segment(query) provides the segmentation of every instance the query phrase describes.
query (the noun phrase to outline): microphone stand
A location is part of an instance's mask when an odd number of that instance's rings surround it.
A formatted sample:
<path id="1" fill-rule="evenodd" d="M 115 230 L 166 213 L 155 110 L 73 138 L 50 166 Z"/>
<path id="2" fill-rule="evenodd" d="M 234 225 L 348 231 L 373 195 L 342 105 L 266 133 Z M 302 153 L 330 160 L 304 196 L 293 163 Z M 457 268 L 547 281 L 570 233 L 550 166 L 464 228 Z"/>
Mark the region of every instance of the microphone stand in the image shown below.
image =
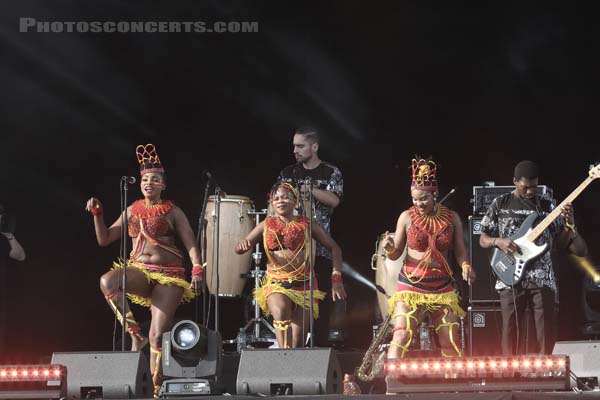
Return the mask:
<path id="1" fill-rule="evenodd" d="M 120 256 L 123 261 L 122 276 L 122 308 L 121 312 L 122 320 L 122 328 L 121 351 L 125 351 L 126 325 L 126 307 L 127 299 L 126 294 L 127 276 L 126 269 L 128 265 L 127 244 L 128 221 L 127 214 L 127 197 L 129 181 L 127 176 L 123 176 L 120 183 L 121 189 L 121 252 Z"/>
<path id="2" fill-rule="evenodd" d="M 198 223 L 198 228 L 196 238 L 197 247 L 200 249 L 202 266 L 206 265 L 206 226 L 207 222 L 205 218 L 208 196 L 208 192 L 211 184 L 211 180 L 209 177 L 206 183 L 201 211 Z M 206 279 L 202 279 L 203 298 L 202 315 L 202 324 L 206 327 L 207 321 L 207 286 Z M 195 317 L 195 321 L 198 321 L 198 298 L 196 298 Z"/>
<path id="3" fill-rule="evenodd" d="M 309 344 L 310 348 L 314 348 L 314 285 L 314 276 L 315 270 L 312 264 L 314 250 L 312 244 L 312 226 L 313 222 L 312 207 L 312 184 L 310 176 L 306 176 L 305 179 L 305 188 L 308 188 L 307 196 L 308 194 L 307 203 L 310 205 L 304 209 L 305 213 L 309 220 L 308 227 L 308 244 L 309 250 L 308 259 L 310 268 L 309 269 L 309 294 L 310 308 L 309 317 L 310 321 L 309 325 L 310 329 L 310 340 Z"/>
<path id="4" fill-rule="evenodd" d="M 213 250 L 212 261 L 214 265 L 214 270 L 216 274 L 216 281 L 215 304 L 215 318 L 214 327 L 216 332 L 219 333 L 219 240 L 220 236 L 219 231 L 220 217 L 221 195 L 221 189 L 217 184 L 215 187 L 215 220 L 213 234 Z"/>
<path id="5" fill-rule="evenodd" d="M 301 180 L 298 176 L 298 169 L 302 166 L 302 162 L 297 162 L 294 166 L 292 170 L 293 179 L 293 183 L 294 183 L 299 193 L 301 193 L 301 186 L 300 182 Z M 304 206 L 303 201 L 299 201 L 298 204 L 298 211 L 301 215 L 306 216 L 306 211 Z M 300 199 L 298 200 L 302 200 L 304 199 Z"/>

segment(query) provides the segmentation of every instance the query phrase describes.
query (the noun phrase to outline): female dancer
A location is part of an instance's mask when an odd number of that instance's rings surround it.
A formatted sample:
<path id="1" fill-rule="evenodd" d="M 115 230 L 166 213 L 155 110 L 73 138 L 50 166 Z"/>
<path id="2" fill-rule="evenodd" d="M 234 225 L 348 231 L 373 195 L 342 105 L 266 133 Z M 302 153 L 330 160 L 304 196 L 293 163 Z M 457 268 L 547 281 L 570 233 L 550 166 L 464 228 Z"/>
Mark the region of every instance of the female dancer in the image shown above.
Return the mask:
<path id="1" fill-rule="evenodd" d="M 161 347 L 162 334 L 172 327 L 175 311 L 180 303 L 190 301 L 201 288 L 203 272 L 198 248 L 195 245 L 193 232 L 188 220 L 182 210 L 171 201 L 161 199 L 161 195 L 166 187 L 166 174 L 153 144 L 137 146 L 136 153 L 140 167 L 142 199 L 136 201 L 127 208 L 127 229 L 133 243 L 133 249 L 128 260 L 120 260 L 114 263 L 112 270 L 104 274 L 100 280 L 100 287 L 108 303 L 115 313 L 120 322 L 124 323 L 132 341 L 132 351 L 139 351 L 150 342 L 150 367 L 156 396 L 162 382 Z M 123 226 L 120 216 L 108 229 L 104 221 L 102 202 L 95 198 L 89 198 L 85 209 L 93 214 L 97 241 L 100 246 L 107 246 L 121 237 Z M 121 316 L 122 304 L 122 271 L 125 267 L 127 275 L 127 295 L 132 302 L 151 308 L 151 324 L 148 338 L 143 336 L 128 304 L 125 305 L 125 319 Z M 183 253 L 174 245 L 175 235 L 179 236 L 186 249 L 193 264 L 191 285 L 186 282 L 183 264 Z"/>
<path id="2" fill-rule="evenodd" d="M 452 248 L 458 263 L 462 268 L 462 277 L 470 284 L 476 277 L 468 257 L 462 234 L 462 223 L 457 213 L 436 202 L 438 190 L 436 178 L 436 166 L 433 161 L 421 159 L 412 159 L 413 178 L 411 188 L 411 194 L 414 206 L 399 215 L 394 238 L 386 236 L 383 245 L 387 256 L 393 260 L 399 258 L 407 244 L 407 255 L 398 277 L 397 290 L 390 300 L 390 311 L 394 322 L 393 337 L 388 353 L 388 359 L 404 357 L 410 345 L 416 330 L 426 313 L 431 313 L 431 320 L 435 326 L 443 356 L 461 356 L 461 351 L 456 339 L 459 338 L 458 318 L 465 314 L 459 304 L 459 298 L 454 286 L 454 278 L 448 262 L 448 253 Z"/>
<path id="3" fill-rule="evenodd" d="M 312 269 L 309 265 L 308 237 L 309 221 L 304 217 L 296 217 L 293 213 L 299 199 L 298 191 L 288 183 L 279 183 L 272 187 L 269 198 L 275 215 L 267 218 L 256 226 L 234 249 L 237 254 L 242 254 L 253 248 L 262 236 L 267 259 L 267 271 L 260 288 L 255 289 L 254 295 L 265 315 L 272 315 L 278 344 L 280 348 L 301 347 L 308 325 L 308 310 L 310 306 L 309 280 Z M 342 258 L 340 246 L 315 222 L 311 227 L 314 238 L 331 251 L 333 256 L 332 287 L 332 297 L 333 301 L 346 299 L 346 294 L 341 277 Z M 326 293 L 319 291 L 317 279 L 313 277 L 314 319 L 318 318 L 319 311 L 318 300 L 324 299 Z"/>

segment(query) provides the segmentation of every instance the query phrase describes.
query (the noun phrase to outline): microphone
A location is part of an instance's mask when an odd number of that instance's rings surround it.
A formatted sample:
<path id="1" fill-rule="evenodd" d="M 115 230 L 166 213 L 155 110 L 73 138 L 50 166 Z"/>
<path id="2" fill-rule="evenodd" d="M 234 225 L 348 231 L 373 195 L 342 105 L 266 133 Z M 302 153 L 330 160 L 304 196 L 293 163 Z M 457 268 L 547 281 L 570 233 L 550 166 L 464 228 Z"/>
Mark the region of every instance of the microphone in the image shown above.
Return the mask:
<path id="1" fill-rule="evenodd" d="M 442 203 L 450 196 L 455 192 L 455 188 L 451 188 L 453 189 L 443 197 L 439 202 L 440 204 Z"/>
<path id="2" fill-rule="evenodd" d="M 208 170 L 203 170 L 201 174 L 202 179 L 210 182 L 211 181 L 213 180 L 213 177 L 210 171 Z"/>
<path id="3" fill-rule="evenodd" d="M 129 184 L 135 184 L 136 182 L 136 178 L 132 176 L 122 176 L 121 179 L 121 181 L 124 181 Z"/>

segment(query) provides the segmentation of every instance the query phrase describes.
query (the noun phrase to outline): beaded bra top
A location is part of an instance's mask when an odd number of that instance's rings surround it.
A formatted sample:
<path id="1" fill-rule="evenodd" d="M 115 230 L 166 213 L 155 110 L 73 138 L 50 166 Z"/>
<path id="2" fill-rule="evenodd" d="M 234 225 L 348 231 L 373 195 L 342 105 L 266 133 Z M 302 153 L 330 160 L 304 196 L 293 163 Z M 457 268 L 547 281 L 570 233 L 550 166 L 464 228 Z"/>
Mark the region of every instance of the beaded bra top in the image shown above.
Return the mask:
<path id="1" fill-rule="evenodd" d="M 286 224 L 286 223 L 276 216 L 266 218 L 265 223 L 264 238 L 264 242 L 269 250 L 273 251 L 278 250 L 288 249 L 296 251 L 300 249 L 304 244 L 305 238 L 305 230 L 307 225 L 307 221 L 305 217 L 297 217 Z"/>
<path id="2" fill-rule="evenodd" d="M 438 204 L 436 213 L 432 215 L 419 214 L 415 206 L 411 207 L 409 211 L 411 220 L 411 224 L 407 230 L 407 243 L 408 247 L 420 252 L 425 252 L 428 248 L 432 247 L 441 252 L 448 250 L 452 245 L 454 233 L 450 210 L 442 205 Z"/>
<path id="3" fill-rule="evenodd" d="M 128 224 L 128 232 L 130 237 L 138 237 L 140 233 L 140 224 L 142 223 L 146 232 L 151 236 L 155 238 L 166 236 L 171 233 L 169 221 L 165 216 L 167 214 L 176 206 L 172 201 L 164 201 L 159 204 L 148 207 L 145 205 L 144 200 L 138 200 L 132 204 L 131 215 Z"/>

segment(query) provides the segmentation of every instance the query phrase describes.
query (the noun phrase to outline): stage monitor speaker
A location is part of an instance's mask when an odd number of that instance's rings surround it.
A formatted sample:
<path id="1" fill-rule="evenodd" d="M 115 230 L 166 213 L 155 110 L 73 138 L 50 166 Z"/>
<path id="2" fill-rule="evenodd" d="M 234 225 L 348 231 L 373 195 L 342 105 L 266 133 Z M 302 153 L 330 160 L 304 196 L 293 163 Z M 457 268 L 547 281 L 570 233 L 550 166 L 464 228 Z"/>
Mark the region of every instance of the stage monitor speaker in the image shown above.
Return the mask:
<path id="1" fill-rule="evenodd" d="M 244 350 L 241 355 L 236 385 L 238 395 L 256 394 L 271 395 L 304 395 L 337 394 L 342 393 L 343 387 L 343 379 L 338 359 L 335 350 L 330 348 L 300 348 L 296 349 L 266 349 Z"/>
<path id="2" fill-rule="evenodd" d="M 596 389 L 599 387 L 600 373 L 600 341 L 596 340 L 591 341 L 559 341 L 555 343 L 552 353 L 556 355 L 561 354 L 568 355 L 570 359 L 570 369 L 579 379 L 578 383 L 571 376 L 571 387 L 578 387 L 583 390 Z M 587 389 L 584 385 L 588 385 Z"/>
<path id="3" fill-rule="evenodd" d="M 109 399 L 144 398 L 152 397 L 153 389 L 148 360 L 142 352 L 130 352 L 57 352 L 52 355 L 52 364 L 59 364 L 67 367 L 67 399 L 105 398 Z"/>
<path id="4" fill-rule="evenodd" d="M 499 297 L 497 292 L 494 288 L 497 279 L 490 265 L 491 255 L 491 249 L 484 249 L 479 244 L 479 239 L 481 235 L 481 221 L 482 217 L 478 216 L 469 216 L 469 247 L 471 262 L 477 273 L 477 278 L 473 284 L 469 286 L 469 302 L 474 305 L 499 301 Z"/>

